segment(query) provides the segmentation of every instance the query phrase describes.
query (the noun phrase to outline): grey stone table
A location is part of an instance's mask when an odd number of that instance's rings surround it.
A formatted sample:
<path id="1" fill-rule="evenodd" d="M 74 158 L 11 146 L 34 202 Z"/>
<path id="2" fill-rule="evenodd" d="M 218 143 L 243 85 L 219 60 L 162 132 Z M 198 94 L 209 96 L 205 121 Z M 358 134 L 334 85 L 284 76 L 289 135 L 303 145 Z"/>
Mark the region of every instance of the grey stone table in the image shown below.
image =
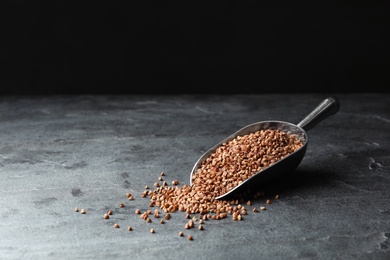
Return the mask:
<path id="1" fill-rule="evenodd" d="M 388 94 L 331 94 L 340 100 L 341 106 L 339 113 L 329 117 L 308 132 L 309 144 L 304 158 L 296 170 L 281 180 L 258 187 L 265 195 L 252 201 L 252 205 L 243 204 L 248 210 L 242 221 L 234 221 L 230 218 L 205 221 L 204 230 L 183 228 L 187 220 L 184 212 L 171 213 L 172 217 L 163 224 L 155 218 L 148 224 L 135 213 L 135 209 L 150 210 L 148 199 L 140 197 L 147 184 L 151 189 L 162 171 L 166 181 L 178 180 L 180 185 L 189 184 L 189 174 L 196 160 L 210 147 L 242 127 L 255 122 L 272 119 L 298 123 L 329 94 L 286 94 L 212 96 L 204 95 L 134 96 L 94 95 L 72 96 L 0 96 L 0 200 L 1 210 L 0 233 L 0 259 L 270 259 L 390 259 L 390 99 Z M 252 207 L 267 206 L 265 211 L 253 212 Z M 102 217 L 110 208 L 113 212 L 109 220 Z M 86 214 L 73 211 L 77 207 L 86 209 Z M 126 192 L 135 196 L 133 201 L 127 199 Z M 192 235 L 194 239 L 190 242 L 186 235 Z M 271 199 L 271 204 L 266 204 L 265 199 Z M 118 223 L 120 228 L 113 228 L 114 223 Z M 126 230 L 129 225 L 133 227 L 133 231 Z M 183 230 L 184 238 L 177 235 Z"/>

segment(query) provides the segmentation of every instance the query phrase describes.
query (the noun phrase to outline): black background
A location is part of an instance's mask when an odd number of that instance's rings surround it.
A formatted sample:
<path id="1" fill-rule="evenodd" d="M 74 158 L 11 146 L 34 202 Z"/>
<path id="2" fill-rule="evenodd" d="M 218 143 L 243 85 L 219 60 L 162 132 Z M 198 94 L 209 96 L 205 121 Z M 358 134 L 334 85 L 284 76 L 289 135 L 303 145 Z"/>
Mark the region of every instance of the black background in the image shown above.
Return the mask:
<path id="1" fill-rule="evenodd" d="M 217 94 L 294 92 L 387 92 L 389 81 L 388 47 L 385 42 L 389 19 L 388 5 L 381 1 L 227 1 L 63 1 L 30 1 L 17 0 L 13 1 L 1 1 L 0 8 L 1 29 L 0 52 L 0 94 L 97 94 L 116 93 L 137 94 L 206 93 Z"/>

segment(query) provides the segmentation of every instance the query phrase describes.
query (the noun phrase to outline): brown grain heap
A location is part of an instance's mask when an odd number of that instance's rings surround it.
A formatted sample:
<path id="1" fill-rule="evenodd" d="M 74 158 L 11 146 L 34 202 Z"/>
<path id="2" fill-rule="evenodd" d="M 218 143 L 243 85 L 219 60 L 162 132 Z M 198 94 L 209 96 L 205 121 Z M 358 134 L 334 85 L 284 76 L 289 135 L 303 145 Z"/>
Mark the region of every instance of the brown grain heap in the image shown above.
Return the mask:
<path id="1" fill-rule="evenodd" d="M 216 200 L 215 198 L 226 193 L 238 185 L 258 172 L 297 150 L 302 146 L 302 142 L 294 135 L 278 130 L 267 129 L 234 138 L 218 147 L 214 153 L 204 160 L 199 169 L 193 174 L 192 185 L 184 185 L 181 187 L 173 186 L 175 187 L 161 186 L 148 193 L 152 204 L 159 207 L 165 212 L 185 211 L 189 214 L 199 213 L 204 214 L 211 212 L 219 214 L 233 211 L 232 202 L 224 200 Z"/>

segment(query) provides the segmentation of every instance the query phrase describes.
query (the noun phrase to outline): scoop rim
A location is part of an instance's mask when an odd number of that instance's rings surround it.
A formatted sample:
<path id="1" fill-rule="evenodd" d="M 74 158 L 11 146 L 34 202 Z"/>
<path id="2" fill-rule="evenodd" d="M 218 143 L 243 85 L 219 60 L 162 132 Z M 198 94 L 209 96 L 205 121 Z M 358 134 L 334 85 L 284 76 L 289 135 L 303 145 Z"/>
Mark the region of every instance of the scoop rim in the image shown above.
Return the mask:
<path id="1" fill-rule="evenodd" d="M 234 191 L 252 179 L 256 176 L 265 171 L 271 167 L 285 160 L 294 154 L 296 154 L 307 146 L 309 140 L 308 139 L 307 131 L 306 131 L 301 127 L 296 124 L 289 122 L 277 120 L 267 120 L 265 121 L 261 121 L 250 124 L 238 130 L 209 149 L 201 155 L 194 165 L 191 171 L 190 178 L 190 186 L 193 186 L 192 178 L 194 174 L 204 160 L 216 150 L 220 145 L 233 139 L 241 135 L 245 135 L 264 129 L 274 129 L 269 127 L 264 128 L 259 128 L 258 130 L 250 131 L 246 132 L 246 130 L 250 129 L 256 126 L 258 127 L 272 123 L 272 124 L 283 125 L 287 125 L 297 128 L 300 132 L 300 136 L 297 137 L 302 141 L 303 145 L 297 150 L 274 163 L 264 168 L 260 171 L 256 173 L 229 191 L 215 198 L 216 199 L 220 199 L 226 196 Z"/>

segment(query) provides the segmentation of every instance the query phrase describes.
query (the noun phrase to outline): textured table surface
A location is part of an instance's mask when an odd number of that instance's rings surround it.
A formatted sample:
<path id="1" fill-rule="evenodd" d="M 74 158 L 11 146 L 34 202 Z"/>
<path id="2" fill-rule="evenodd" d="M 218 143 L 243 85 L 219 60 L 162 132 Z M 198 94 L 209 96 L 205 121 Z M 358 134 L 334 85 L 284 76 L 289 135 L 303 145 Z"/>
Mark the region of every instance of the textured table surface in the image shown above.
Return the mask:
<path id="1" fill-rule="evenodd" d="M 163 224 L 152 217 L 152 223 L 147 223 L 134 212 L 137 207 L 143 211 L 150 209 L 148 199 L 140 197 L 147 184 L 151 188 L 163 171 L 166 181 L 179 180 L 180 185 L 189 184 L 189 174 L 196 160 L 210 147 L 242 127 L 255 122 L 267 120 L 278 120 L 298 123 L 328 95 L 324 94 L 306 94 L 286 95 L 280 94 L 213 96 L 202 95 L 138 96 L 0 96 L 0 198 L 1 212 L 0 233 L 0 259 L 210 259 L 390 259 L 390 104 L 389 94 L 335 94 L 342 105 L 338 113 L 329 117 L 308 132 L 309 144 L 304 158 L 296 170 L 285 179 L 259 187 L 266 195 L 253 201 L 242 221 L 233 221 L 230 217 L 220 220 L 206 220 L 203 230 L 183 228 L 187 220 L 184 212 L 172 213 L 172 218 Z M 250 209 L 266 205 L 266 210 L 255 213 Z M 74 213 L 74 207 L 86 209 L 86 214 Z M 103 219 L 103 215 L 110 209 L 114 211 L 109 219 Z M 134 195 L 134 201 L 127 200 L 127 191 Z M 193 241 L 187 240 L 186 235 L 193 235 Z M 178 232 L 183 231 L 186 237 L 179 237 Z M 272 204 L 265 204 L 265 199 L 271 199 Z M 118 223 L 121 228 L 113 228 L 113 223 Z M 126 231 L 130 224 L 134 231 Z M 273 199 L 276 194 L 280 195 L 280 199 Z M 118 206 L 124 202 L 124 209 Z M 149 232 L 152 227 L 156 233 Z"/>

